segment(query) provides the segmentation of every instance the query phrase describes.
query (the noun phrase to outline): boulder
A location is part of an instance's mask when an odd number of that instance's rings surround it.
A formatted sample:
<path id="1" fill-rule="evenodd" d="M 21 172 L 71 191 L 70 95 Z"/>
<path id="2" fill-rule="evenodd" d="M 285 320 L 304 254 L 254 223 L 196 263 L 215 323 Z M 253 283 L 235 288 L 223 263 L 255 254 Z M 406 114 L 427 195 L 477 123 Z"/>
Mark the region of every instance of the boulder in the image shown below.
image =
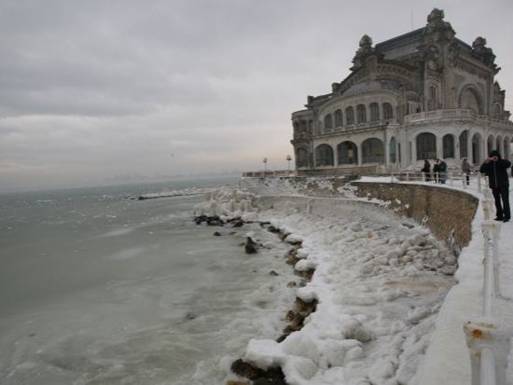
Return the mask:
<path id="1" fill-rule="evenodd" d="M 252 254 L 257 253 L 257 243 L 253 241 L 254 240 L 250 237 L 248 237 L 246 238 L 245 247 L 245 252 L 248 254 Z"/>

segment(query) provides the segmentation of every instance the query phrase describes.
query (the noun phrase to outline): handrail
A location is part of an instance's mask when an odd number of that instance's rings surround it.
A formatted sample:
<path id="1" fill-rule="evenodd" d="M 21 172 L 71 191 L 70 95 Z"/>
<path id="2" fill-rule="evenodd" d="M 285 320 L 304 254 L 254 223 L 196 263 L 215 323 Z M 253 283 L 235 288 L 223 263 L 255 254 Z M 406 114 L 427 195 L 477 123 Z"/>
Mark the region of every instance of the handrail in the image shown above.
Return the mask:
<path id="1" fill-rule="evenodd" d="M 488 178 L 480 178 L 478 186 L 482 187 L 483 193 L 481 204 L 484 219 L 481 225 L 483 240 L 483 269 L 482 310 L 480 320 L 466 323 L 463 328 L 470 353 L 472 372 L 472 385 L 506 385 L 506 374 L 507 358 L 509 354 L 509 340 L 511 336 L 511 331 L 505 330 L 497 324 L 495 311 L 497 298 L 501 297 L 499 277 L 500 273 L 499 244 L 499 238 L 501 226 L 500 222 L 492 220 L 493 204 L 491 189 L 486 184 Z M 481 186 L 481 180 L 485 180 L 485 186 Z"/>

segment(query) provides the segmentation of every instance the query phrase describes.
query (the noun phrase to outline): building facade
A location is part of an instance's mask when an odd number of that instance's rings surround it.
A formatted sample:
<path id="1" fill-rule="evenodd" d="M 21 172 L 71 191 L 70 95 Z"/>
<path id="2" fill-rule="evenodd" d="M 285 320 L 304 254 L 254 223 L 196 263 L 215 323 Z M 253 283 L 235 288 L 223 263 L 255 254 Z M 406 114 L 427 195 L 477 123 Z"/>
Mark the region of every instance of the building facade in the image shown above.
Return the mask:
<path id="1" fill-rule="evenodd" d="M 477 37 L 471 46 L 455 37 L 455 32 L 449 23 L 445 21 L 443 10 L 434 9 L 428 16 L 426 26 L 375 45 L 367 34 L 362 37 L 355 55 L 349 76 L 340 82 L 333 83 L 331 93 L 318 96 L 308 96 L 306 109 L 292 113 L 293 135 L 291 142 L 294 147 L 297 173 L 331 174 L 352 172 L 366 168 L 382 170 L 414 169 L 420 167 L 424 159 L 444 159 L 450 166 L 459 167 L 462 158 L 467 158 L 472 165 L 479 165 L 492 149 L 498 149 L 503 156 L 510 158 L 510 144 L 513 139 L 513 124 L 510 120 L 510 113 L 504 109 L 505 92 L 494 79 L 500 69 L 495 63 L 495 56 L 482 37 Z"/>

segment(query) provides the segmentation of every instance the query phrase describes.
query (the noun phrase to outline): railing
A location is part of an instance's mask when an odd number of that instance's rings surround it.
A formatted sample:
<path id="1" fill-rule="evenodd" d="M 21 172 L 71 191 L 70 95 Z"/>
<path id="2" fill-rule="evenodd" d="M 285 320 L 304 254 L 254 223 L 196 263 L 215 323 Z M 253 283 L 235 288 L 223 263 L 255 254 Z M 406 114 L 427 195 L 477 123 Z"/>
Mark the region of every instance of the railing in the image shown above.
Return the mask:
<path id="1" fill-rule="evenodd" d="M 437 184 L 445 184 L 451 186 L 460 186 L 464 189 L 469 188 L 471 182 L 475 181 L 478 190 L 480 190 L 484 181 L 480 173 L 474 173 L 466 174 L 459 171 L 454 171 L 450 170 L 443 173 L 427 173 L 416 171 L 406 171 L 394 172 L 386 175 L 390 176 L 390 182 L 421 182 Z"/>
<path id="2" fill-rule="evenodd" d="M 251 171 L 243 172 L 242 175 L 244 177 L 257 177 L 261 178 L 266 177 L 281 177 L 279 176 L 288 177 L 295 176 L 296 172 L 292 170 L 271 170 L 267 171 Z"/>
<path id="3" fill-rule="evenodd" d="M 485 185 L 481 202 L 484 219 L 481 225 L 483 240 L 483 266 L 482 313 L 480 319 L 467 322 L 463 328 L 470 353 L 472 376 L 472 385 L 506 385 L 506 369 L 510 343 L 511 332 L 497 324 L 495 311 L 497 299 L 501 297 L 499 277 L 500 268 L 499 247 L 500 223 L 491 219 L 493 211 L 493 200 L 491 190 Z"/>
<path id="4" fill-rule="evenodd" d="M 477 120 L 484 122 L 488 122 L 502 124 L 512 126 L 513 122 L 507 120 L 503 120 L 492 118 L 486 115 L 481 115 L 477 114 L 471 110 L 467 109 L 453 108 L 455 109 L 441 109 L 437 110 L 420 112 L 407 115 L 404 116 L 404 123 L 407 124 L 418 122 L 434 120 L 452 119 Z"/>

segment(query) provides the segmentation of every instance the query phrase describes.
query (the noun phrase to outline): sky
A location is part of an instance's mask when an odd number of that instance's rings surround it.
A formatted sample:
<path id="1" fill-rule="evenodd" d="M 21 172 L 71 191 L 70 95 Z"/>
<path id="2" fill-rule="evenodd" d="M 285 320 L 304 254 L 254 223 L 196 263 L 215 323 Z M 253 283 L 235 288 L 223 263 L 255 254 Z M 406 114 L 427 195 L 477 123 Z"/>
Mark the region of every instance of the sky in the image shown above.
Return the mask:
<path id="1" fill-rule="evenodd" d="M 340 81 L 347 75 L 361 35 L 369 34 L 376 43 L 425 25 L 427 16 L 433 7 L 441 8 L 460 39 L 470 43 L 478 36 L 484 36 L 497 56 L 496 62 L 503 68 L 496 77 L 507 93 L 506 109 L 513 110 L 512 0 L 475 1 L 471 0 L 424 1 L 398 0 L 337 1 L 329 0 L 110 0 L 0 0 L 0 191 L 10 191 L 163 180 L 175 175 L 192 175 L 263 169 L 263 157 L 268 158 L 268 169 L 287 169 L 286 155 L 293 153 L 290 141 L 293 132 L 289 114 L 304 107 L 307 95 L 330 93 L 332 81 Z"/>

